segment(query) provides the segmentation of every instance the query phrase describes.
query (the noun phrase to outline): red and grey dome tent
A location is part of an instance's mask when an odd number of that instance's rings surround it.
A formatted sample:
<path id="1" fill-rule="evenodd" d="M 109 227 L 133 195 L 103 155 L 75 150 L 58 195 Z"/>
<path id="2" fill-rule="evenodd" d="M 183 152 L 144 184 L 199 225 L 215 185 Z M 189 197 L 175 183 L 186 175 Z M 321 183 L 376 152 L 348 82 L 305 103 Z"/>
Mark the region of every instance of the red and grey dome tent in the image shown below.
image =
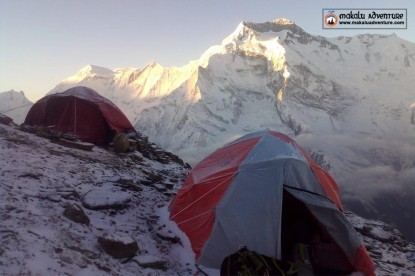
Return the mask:
<path id="1" fill-rule="evenodd" d="M 112 135 L 116 133 L 131 131 L 135 131 L 128 119 L 116 105 L 90 88 L 79 86 L 67 90 L 61 93 L 47 95 L 35 103 L 29 111 L 23 124 L 35 126 L 42 126 L 47 127 L 59 132 L 70 132 L 78 135 L 81 140 L 93 143 L 99 145 L 103 145 L 108 142 Z"/>
<path id="2" fill-rule="evenodd" d="M 218 269 L 225 257 L 236 252 L 240 246 L 244 246 L 261 254 L 278 259 L 285 259 L 284 247 L 290 233 L 297 230 L 304 231 L 309 225 L 303 224 L 315 223 L 325 240 L 319 243 L 327 246 L 315 247 L 321 251 L 327 248 L 322 266 L 340 266 L 333 268 L 342 271 L 360 271 L 372 276 L 375 266 L 353 227 L 343 214 L 337 186 L 332 177 L 315 163 L 305 151 L 293 140 L 284 134 L 268 130 L 246 135 L 217 150 L 203 160 L 190 172 L 183 185 L 170 204 L 170 219 L 176 222 L 180 229 L 187 234 L 199 265 Z M 304 223 L 293 224 L 299 229 L 289 229 L 287 225 L 299 218 Z M 302 206 L 303 212 L 299 211 Z"/>

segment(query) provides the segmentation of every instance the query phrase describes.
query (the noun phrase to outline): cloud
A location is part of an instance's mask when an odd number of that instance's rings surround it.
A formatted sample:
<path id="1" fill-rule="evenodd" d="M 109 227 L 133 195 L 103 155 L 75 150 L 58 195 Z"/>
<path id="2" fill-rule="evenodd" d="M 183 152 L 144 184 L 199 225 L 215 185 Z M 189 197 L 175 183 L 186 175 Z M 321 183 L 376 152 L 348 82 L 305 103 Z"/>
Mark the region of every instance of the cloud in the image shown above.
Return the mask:
<path id="1" fill-rule="evenodd" d="M 389 133 L 380 137 L 364 135 L 346 135 L 342 134 L 328 135 L 318 135 L 308 134 L 299 136 L 295 139 L 301 146 L 324 154 L 326 161 L 330 162 L 332 168 L 330 171 L 340 188 L 342 201 L 347 209 L 351 210 L 364 217 L 382 220 L 398 228 L 409 240 L 415 240 L 415 235 L 413 231 L 415 224 L 415 134 L 407 135 Z"/>

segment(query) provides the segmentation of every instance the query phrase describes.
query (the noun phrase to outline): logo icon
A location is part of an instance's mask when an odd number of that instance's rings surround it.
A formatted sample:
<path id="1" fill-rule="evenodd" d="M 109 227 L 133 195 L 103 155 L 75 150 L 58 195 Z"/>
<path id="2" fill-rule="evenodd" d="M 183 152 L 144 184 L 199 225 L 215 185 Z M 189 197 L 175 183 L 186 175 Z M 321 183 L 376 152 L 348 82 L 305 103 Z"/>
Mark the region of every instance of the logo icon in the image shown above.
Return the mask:
<path id="1" fill-rule="evenodd" d="M 333 27 L 337 25 L 338 21 L 338 19 L 337 15 L 334 14 L 334 11 L 328 11 L 328 13 L 324 18 L 325 25 L 329 27 Z"/>

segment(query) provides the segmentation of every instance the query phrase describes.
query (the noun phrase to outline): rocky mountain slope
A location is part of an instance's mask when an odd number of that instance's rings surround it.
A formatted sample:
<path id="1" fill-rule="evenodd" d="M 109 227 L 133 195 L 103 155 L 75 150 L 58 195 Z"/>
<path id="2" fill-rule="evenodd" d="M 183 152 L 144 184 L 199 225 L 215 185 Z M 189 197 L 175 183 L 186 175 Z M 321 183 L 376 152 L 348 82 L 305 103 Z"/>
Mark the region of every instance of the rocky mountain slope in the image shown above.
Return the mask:
<path id="1" fill-rule="evenodd" d="M 182 250 L 187 240 L 181 239 L 172 232 L 167 212 L 167 204 L 188 170 L 177 157 L 161 150 L 143 138 L 140 142 L 140 150 L 127 154 L 117 155 L 109 149 L 95 147 L 90 151 L 62 146 L 54 141 L 24 132 L 10 122 L 10 126 L 0 125 L 1 178 L 0 193 L 2 199 L 0 205 L 0 217 L 2 222 L 0 228 L 0 275 L 179 275 L 190 275 L 194 267 L 186 263 L 192 261 L 193 254 Z"/>
<path id="2" fill-rule="evenodd" d="M 359 35 L 352 37 L 327 38 L 310 35 L 289 20 L 279 19 L 271 22 L 257 23 L 243 22 L 219 45 L 210 47 L 200 58 L 181 68 L 166 68 L 153 62 L 142 69 L 130 68 L 109 69 L 88 65 L 75 75 L 59 83 L 51 93 L 61 91 L 76 85 L 84 85 L 95 89 L 116 103 L 126 114 L 139 130 L 160 146 L 178 154 L 188 162 L 194 164 L 212 151 L 226 142 L 246 133 L 270 128 L 295 137 L 296 141 L 312 153 L 321 157 L 343 190 L 343 199 L 348 207 L 362 215 L 373 218 L 380 218 L 399 227 L 409 239 L 415 240 L 415 208 L 409 203 L 415 201 L 415 160 L 415 96 L 412 91 L 415 84 L 415 44 L 393 35 Z M 385 201 L 390 202 L 390 206 L 385 206 Z"/>
<path id="3" fill-rule="evenodd" d="M 31 101 L 26 98 L 23 91 L 19 92 L 13 90 L 9 91 L 0 93 L 0 112 L 12 118 L 16 124 L 20 124 L 25 120 L 26 115 L 33 104 Z"/>
<path id="4" fill-rule="evenodd" d="M 189 242 L 175 224 L 168 220 L 167 206 L 188 171 L 174 155 L 165 153 L 143 138 L 140 142 L 140 150 L 126 154 L 116 155 L 112 150 L 96 147 L 89 151 L 65 147 L 55 142 L 24 131 L 10 122 L 8 126 L 0 123 L 0 173 L 1 177 L 0 192 L 2 200 L 0 204 L 0 217 L 2 222 L 0 226 L 0 274 L 7 275 L 194 275 L 196 271 L 193 254 Z M 400 232 L 388 225 L 377 221 L 366 220 L 347 211 L 347 216 L 361 235 L 370 254 L 378 266 L 377 275 L 410 275 L 415 269 L 415 245 L 405 240 Z M 219 271 L 212 271 L 215 276 Z"/>

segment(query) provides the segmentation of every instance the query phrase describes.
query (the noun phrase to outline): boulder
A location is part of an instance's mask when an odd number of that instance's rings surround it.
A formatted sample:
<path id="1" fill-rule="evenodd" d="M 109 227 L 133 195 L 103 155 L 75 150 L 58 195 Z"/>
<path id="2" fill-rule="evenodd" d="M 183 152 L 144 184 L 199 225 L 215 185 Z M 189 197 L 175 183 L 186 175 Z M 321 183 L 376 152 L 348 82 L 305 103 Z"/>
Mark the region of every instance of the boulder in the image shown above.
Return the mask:
<path id="1" fill-rule="evenodd" d="M 137 263 L 142 267 L 145 268 L 159 269 L 163 270 L 166 269 L 167 262 L 159 257 L 152 255 L 141 255 L 135 257 L 134 260 Z"/>
<path id="2" fill-rule="evenodd" d="M 82 200 L 82 204 L 85 208 L 93 210 L 111 209 L 115 209 L 119 210 L 124 209 L 131 200 L 131 195 L 130 193 L 112 189 L 92 189 L 87 192 L 84 196 Z"/>
<path id="3" fill-rule="evenodd" d="M 9 117 L 1 113 L 0 114 L 0 123 L 6 125 L 8 125 L 14 120 Z"/>
<path id="4" fill-rule="evenodd" d="M 77 204 L 72 204 L 65 209 L 63 215 L 69 219 L 77 223 L 79 223 L 89 225 L 90 221 L 89 217 L 86 215 L 82 208 L 82 207 Z"/>
<path id="5" fill-rule="evenodd" d="M 132 237 L 121 232 L 117 232 L 112 234 L 107 234 L 109 233 L 104 234 L 98 238 L 98 242 L 104 251 L 112 257 L 120 259 L 125 258 L 129 258 L 135 255 L 138 250 L 138 246 L 136 241 Z"/>

